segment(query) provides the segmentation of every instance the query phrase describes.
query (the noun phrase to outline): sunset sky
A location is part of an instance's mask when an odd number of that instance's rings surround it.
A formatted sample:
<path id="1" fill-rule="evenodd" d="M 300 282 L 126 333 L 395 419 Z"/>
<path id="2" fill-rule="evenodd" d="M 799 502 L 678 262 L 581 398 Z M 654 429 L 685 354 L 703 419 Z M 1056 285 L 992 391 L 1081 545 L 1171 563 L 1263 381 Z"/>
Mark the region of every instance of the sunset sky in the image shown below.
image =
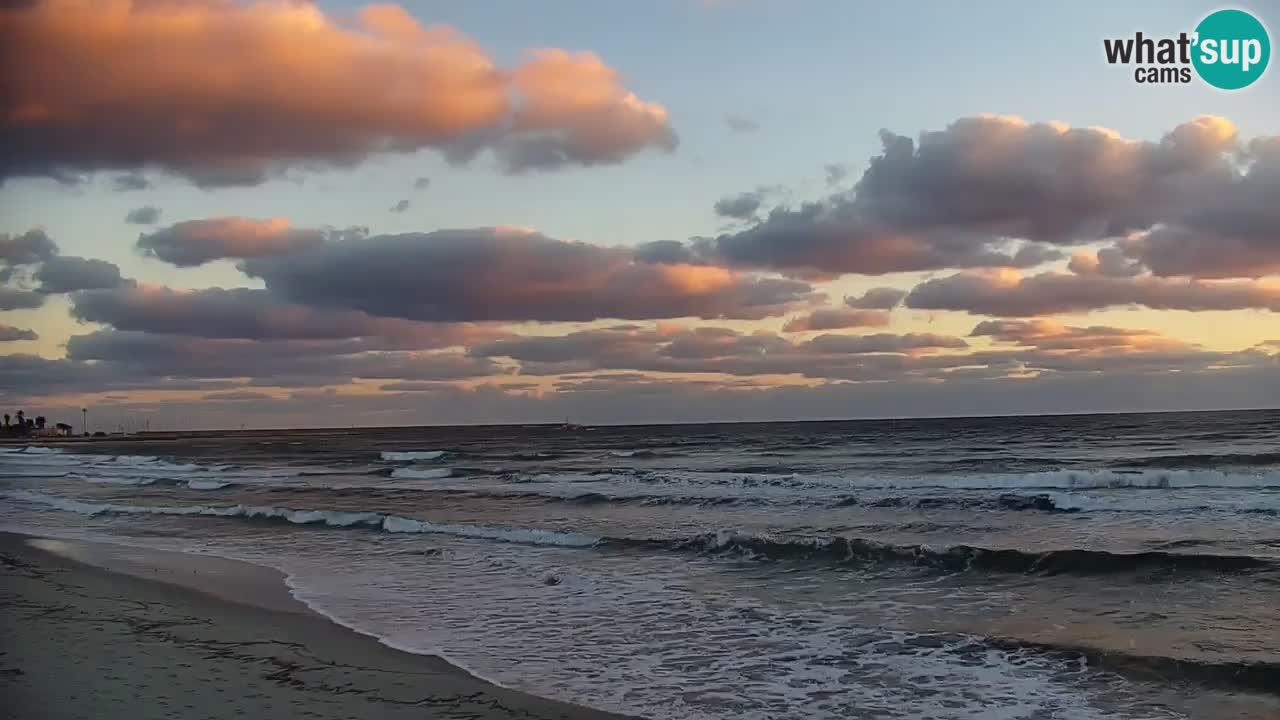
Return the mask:
<path id="1" fill-rule="evenodd" d="M 1105 64 L 1102 38 L 1188 31 L 1218 3 L 872 3 L 741 0 L 348 3 L 271 0 L 40 0 L 0 4 L 0 136 L 0 404 L 71 421 L 87 405 L 99 426 L 234 427 L 500 422 L 656 422 L 1280 407 L 1280 70 L 1272 66 L 1255 86 L 1230 93 L 1204 85 L 1136 85 L 1130 69 Z M 1241 3 L 1273 29 L 1280 27 L 1275 3 Z"/>

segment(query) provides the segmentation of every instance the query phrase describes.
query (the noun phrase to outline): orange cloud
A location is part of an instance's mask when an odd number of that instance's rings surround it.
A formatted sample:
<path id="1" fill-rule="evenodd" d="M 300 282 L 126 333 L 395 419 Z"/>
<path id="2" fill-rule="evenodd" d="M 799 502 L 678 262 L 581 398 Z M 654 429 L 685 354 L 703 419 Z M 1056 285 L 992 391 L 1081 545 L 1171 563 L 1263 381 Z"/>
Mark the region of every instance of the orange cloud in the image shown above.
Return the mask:
<path id="1" fill-rule="evenodd" d="M 254 183 L 292 166 L 354 165 L 369 155 L 472 142 L 473 150 L 492 146 L 510 170 L 616 162 L 651 145 L 673 149 L 676 141 L 664 109 L 626 92 L 616 72 L 594 55 L 542 49 L 511 71 L 499 67 L 477 44 L 449 27 L 425 27 L 397 5 L 372 5 L 358 12 L 352 22 L 339 22 L 310 3 L 273 0 L 239 3 L 216 0 L 40 0 L 27 6 L 0 9 L 5 74 L 0 132 L 7 148 L 21 148 L 0 169 L 5 176 L 156 166 L 208 185 Z"/>

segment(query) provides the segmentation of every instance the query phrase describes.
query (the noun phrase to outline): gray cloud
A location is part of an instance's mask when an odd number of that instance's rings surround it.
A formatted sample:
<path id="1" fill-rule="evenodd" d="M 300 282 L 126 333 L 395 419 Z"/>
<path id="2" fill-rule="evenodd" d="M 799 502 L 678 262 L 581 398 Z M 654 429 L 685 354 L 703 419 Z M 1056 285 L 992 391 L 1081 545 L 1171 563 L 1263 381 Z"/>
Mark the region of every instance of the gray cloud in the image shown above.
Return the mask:
<path id="1" fill-rule="evenodd" d="M 55 256 L 58 252 L 58 246 L 43 230 L 33 229 L 19 235 L 13 235 L 6 233 L 0 233 L 0 264 L 6 267 L 13 267 L 38 263 Z"/>
<path id="2" fill-rule="evenodd" d="M 90 361 L 124 377 L 149 375 L 158 378 L 185 378 L 210 379 L 254 378 L 266 381 L 262 385 L 273 385 L 277 378 L 311 378 L 325 385 L 346 384 L 357 378 L 419 380 L 460 379 L 498 374 L 501 369 L 488 360 L 455 353 L 406 351 L 366 352 L 362 344 L 343 340 L 291 340 L 261 341 L 238 339 L 216 339 L 113 330 L 105 330 L 69 338 L 67 345 L 67 362 Z"/>
<path id="3" fill-rule="evenodd" d="M 406 199 L 402 199 L 389 209 L 391 213 L 402 213 L 408 210 L 410 206 L 410 201 Z"/>
<path id="4" fill-rule="evenodd" d="M 348 353 L 363 349 L 420 349 L 449 347 L 501 336 L 499 331 L 462 323 L 431 324 L 393 318 L 375 317 L 356 310 L 321 309 L 278 301 L 264 290 L 242 288 L 178 291 L 156 286 L 124 286 L 113 289 L 79 292 L 72 295 L 72 315 L 80 320 L 108 324 L 119 330 L 211 338 L 235 338 L 261 340 L 335 340 L 353 338 L 365 339 L 360 346 L 334 348 Z"/>
<path id="5" fill-rule="evenodd" d="M 321 245 L 331 234 L 325 230 L 294 228 L 284 219 L 259 220 L 237 217 L 222 217 L 181 222 L 139 237 L 137 247 L 143 254 L 180 267 L 191 267 L 226 258 L 247 258 L 286 254 Z"/>
<path id="6" fill-rule="evenodd" d="M 147 190 L 155 187 L 148 178 L 140 173 L 136 172 L 130 172 L 114 176 L 112 183 L 112 187 L 117 192 L 126 192 Z"/>
<path id="7" fill-rule="evenodd" d="M 740 220 L 745 220 L 754 218 L 760 209 L 764 199 L 764 193 L 758 190 L 725 197 L 718 200 L 714 205 L 714 210 L 718 216 Z"/>
<path id="8" fill-rule="evenodd" d="M 850 169 L 847 165 L 841 164 L 828 164 L 824 166 L 825 181 L 828 187 L 832 187 L 838 185 L 848 176 Z"/>
<path id="9" fill-rule="evenodd" d="M 584 321 L 604 318 L 639 319 L 687 317 L 752 319 L 785 313 L 817 299 L 809 285 L 799 281 L 738 275 L 722 268 L 637 262 L 630 250 L 559 241 L 534 232 L 506 229 L 469 229 L 371 237 L 352 242 L 325 242 L 285 256 L 252 258 L 241 263 L 245 273 L 262 279 L 270 292 L 283 300 L 316 306 L 355 309 L 382 316 L 434 322 L 477 321 Z"/>
<path id="10" fill-rule="evenodd" d="M 36 340 L 39 338 L 38 334 L 32 330 L 20 328 L 4 324 L 0 324 L 0 342 L 6 342 Z"/>
<path id="11" fill-rule="evenodd" d="M 44 261 L 33 276 L 40 284 L 38 288 L 39 292 L 47 294 L 67 293 L 82 290 L 120 287 L 127 282 L 121 276 L 119 268 L 114 264 L 106 261 L 70 256 L 57 256 Z"/>
<path id="12" fill-rule="evenodd" d="M 1247 280 L 1212 282 L 1146 276 L 1130 278 L 1091 274 L 1045 273 L 1023 277 L 1015 274 L 961 273 L 927 281 L 915 287 L 904 301 L 909 308 L 964 311 L 976 314 L 1010 317 L 1023 317 L 1088 311 L 1119 306 L 1133 305 L 1162 310 L 1185 310 L 1196 311 L 1253 309 L 1280 311 L 1280 287 Z"/>
<path id="13" fill-rule="evenodd" d="M 761 125 L 758 121 L 740 114 L 729 114 L 725 119 L 726 125 L 732 130 L 739 133 L 752 133 L 760 129 Z"/>
<path id="14" fill-rule="evenodd" d="M 425 190 L 430 186 L 431 182 L 430 178 L 426 177 L 419 177 L 414 180 L 413 186 L 415 190 Z"/>
<path id="15" fill-rule="evenodd" d="M 37 308 L 43 305 L 45 296 L 39 293 L 21 289 L 0 286 L 0 311 L 6 311 Z"/>
<path id="16" fill-rule="evenodd" d="M 889 323 L 889 314 L 882 310 L 843 308 L 818 309 L 806 315 L 797 317 L 786 323 L 783 332 L 802 332 L 863 327 L 886 327 Z"/>
<path id="17" fill-rule="evenodd" d="M 890 287 L 875 287 L 867 291 L 861 296 L 845 298 L 845 305 L 850 308 L 865 309 L 876 309 L 887 310 L 892 309 L 901 304 L 907 293 L 906 291 Z"/>
<path id="18" fill-rule="evenodd" d="M 987 267 L 1031 267 L 1063 257 L 1052 246 L 1093 241 L 1147 228 L 1179 214 L 1197 196 L 1241 197 L 1236 163 L 1242 152 L 1234 127 L 1223 119 L 1205 117 L 1180 125 L 1157 142 L 1132 141 L 1105 130 L 1025 122 L 1015 118 L 985 116 L 958 120 L 943 130 L 923 133 L 918 140 L 883 131 L 881 154 L 873 158 L 852 191 L 839 191 L 820 201 L 776 209 L 749 228 L 715 237 L 707 249 L 720 262 L 796 273 L 849 273 L 875 275 L 894 272 Z M 1220 225 L 1240 212 L 1199 213 L 1209 225 Z M 1253 158 L 1270 152 L 1270 138 L 1250 144 Z M 1262 198 L 1272 185 L 1250 180 Z M 1268 218 L 1262 215 L 1249 225 L 1266 227 Z M 1243 202 L 1251 208 L 1259 204 L 1252 196 Z"/>
<path id="19" fill-rule="evenodd" d="M 125 218 L 125 222 L 130 224 L 147 225 L 153 225 L 159 222 L 161 214 L 161 210 L 154 206 L 144 206 L 132 210 L 128 212 Z"/>

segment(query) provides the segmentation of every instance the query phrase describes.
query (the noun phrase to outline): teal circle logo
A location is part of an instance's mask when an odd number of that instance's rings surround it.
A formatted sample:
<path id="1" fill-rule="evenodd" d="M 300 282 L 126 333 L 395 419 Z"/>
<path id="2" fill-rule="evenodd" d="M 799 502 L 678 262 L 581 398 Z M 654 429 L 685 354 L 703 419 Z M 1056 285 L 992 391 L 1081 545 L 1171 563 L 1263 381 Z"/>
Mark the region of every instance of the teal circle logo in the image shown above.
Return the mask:
<path id="1" fill-rule="evenodd" d="M 1194 67 L 1203 80 L 1214 87 L 1225 90 L 1241 89 L 1254 83 L 1265 72 L 1270 56 L 1270 40 L 1266 28 L 1251 14 L 1237 9 L 1225 9 L 1214 12 L 1203 19 L 1196 28 L 1196 37 L 1192 60 Z"/>

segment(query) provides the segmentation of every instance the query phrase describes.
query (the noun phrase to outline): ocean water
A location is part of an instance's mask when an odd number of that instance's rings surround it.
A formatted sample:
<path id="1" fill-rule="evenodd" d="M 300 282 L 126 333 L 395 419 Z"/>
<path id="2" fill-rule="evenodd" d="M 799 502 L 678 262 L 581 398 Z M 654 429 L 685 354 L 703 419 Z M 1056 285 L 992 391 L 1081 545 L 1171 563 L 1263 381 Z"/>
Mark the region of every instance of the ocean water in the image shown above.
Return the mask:
<path id="1" fill-rule="evenodd" d="M 440 655 L 487 679 L 532 693 L 662 720 L 820 718 L 1164 719 L 1280 717 L 1280 411 L 1253 412 L 586 428 L 514 427 L 301 431 L 0 449 L 0 526 L 6 529 L 228 556 L 280 568 L 297 597 L 333 619 L 403 649 Z"/>

